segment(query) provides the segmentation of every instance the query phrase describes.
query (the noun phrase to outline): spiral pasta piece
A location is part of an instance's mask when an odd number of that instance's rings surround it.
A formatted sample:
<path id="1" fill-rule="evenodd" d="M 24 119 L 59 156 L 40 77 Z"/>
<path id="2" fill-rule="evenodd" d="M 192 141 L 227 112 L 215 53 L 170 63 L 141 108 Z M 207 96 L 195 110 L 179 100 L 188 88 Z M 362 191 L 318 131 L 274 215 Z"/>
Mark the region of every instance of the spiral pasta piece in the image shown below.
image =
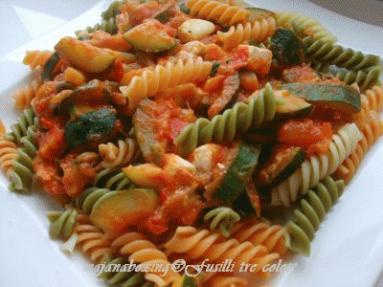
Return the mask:
<path id="1" fill-rule="evenodd" d="M 343 180 L 334 181 L 329 175 L 321 182 L 317 186 L 314 190 L 310 190 L 307 194 L 301 201 L 299 207 L 294 210 L 294 218 L 287 223 L 287 228 L 290 235 L 290 244 L 289 248 L 293 251 L 308 255 L 310 254 L 310 243 L 313 239 L 316 231 L 330 209 L 341 195 L 343 191 L 345 184 Z"/>
<path id="2" fill-rule="evenodd" d="M 167 257 L 165 253 L 158 249 L 157 246 L 148 240 L 146 238 L 143 234 L 136 232 L 130 232 L 117 237 L 112 243 L 112 247 L 117 250 L 119 254 L 126 256 L 132 261 L 137 263 L 150 264 L 160 264 L 164 266 L 169 266 L 170 264 Z M 172 283 L 176 281 L 181 276 L 175 272 L 171 269 L 163 274 L 160 272 L 154 272 L 153 270 L 149 270 L 145 274 L 145 279 L 153 283 L 157 286 L 167 286 Z"/>
<path id="3" fill-rule="evenodd" d="M 241 242 L 248 241 L 255 245 L 262 245 L 266 247 L 269 252 L 276 252 L 283 256 L 287 251 L 288 235 L 285 227 L 275 224 L 271 224 L 266 222 L 262 222 L 257 220 L 249 220 L 239 222 L 234 225 L 232 232 L 232 237 Z"/>
<path id="4" fill-rule="evenodd" d="M 13 141 L 15 144 L 20 145 L 21 143 L 21 138 L 27 135 L 28 128 L 33 125 L 35 124 L 35 115 L 31 107 L 27 109 L 26 110 L 25 109 L 19 117 L 17 123 L 12 125 L 11 128 L 11 132 L 7 133 L 5 137 L 9 140 Z"/>
<path id="5" fill-rule="evenodd" d="M 362 109 L 367 110 L 374 110 L 379 112 L 382 111 L 383 107 L 383 86 L 381 85 L 375 85 L 370 89 L 365 91 L 362 95 Z"/>
<path id="6" fill-rule="evenodd" d="M 190 0 L 186 2 L 186 6 L 190 9 L 189 16 L 195 17 L 213 21 L 221 25 L 225 26 L 229 26 L 241 23 L 247 23 L 250 13 L 244 8 L 237 6 L 233 6 L 213 0 Z"/>
<path id="7" fill-rule="evenodd" d="M 304 161 L 301 166 L 292 175 L 279 185 L 272 189 L 271 194 L 271 206 L 283 206 L 287 207 L 298 199 L 299 195 L 304 194 L 311 188 L 316 186 L 322 179 L 336 171 L 336 170 L 349 155 L 354 151 L 362 137 L 361 133 L 355 123 L 350 123 L 343 126 L 337 133 L 333 135 L 328 152 L 324 154 L 312 156 Z"/>
<path id="8" fill-rule="evenodd" d="M 78 212 L 74 209 L 67 209 L 69 210 L 61 211 L 55 211 L 49 212 L 48 211 L 47 216 L 50 221 L 50 225 L 49 232 L 51 238 L 58 239 L 56 238 L 66 239 L 70 237 L 73 233 L 74 228 L 76 224 L 76 218 L 78 214 Z"/>
<path id="9" fill-rule="evenodd" d="M 245 278 L 238 276 L 237 276 L 230 274 L 215 274 L 206 279 L 207 280 L 202 280 L 201 284 L 202 286 L 211 287 L 245 287 L 249 286 L 249 282 Z"/>
<path id="10" fill-rule="evenodd" d="M 219 229 L 220 233 L 225 237 L 229 237 L 230 236 L 233 225 L 241 219 L 239 214 L 229 207 L 218 207 L 209 211 L 204 217 L 204 221 L 206 222 L 210 222 L 209 225 L 211 231 L 215 231 L 215 230 Z"/>
<path id="11" fill-rule="evenodd" d="M 292 12 L 276 12 L 275 17 L 277 22 L 277 26 L 296 30 L 300 33 L 306 36 L 311 36 L 313 39 L 331 43 L 335 43 L 337 40 L 335 36 L 318 22 L 310 17 L 298 13 Z"/>
<path id="12" fill-rule="evenodd" d="M 73 230 L 73 232 L 77 235 L 77 239 L 76 246 L 93 262 L 99 263 L 104 262 L 107 257 L 109 257 L 112 252 L 111 246 L 111 242 L 107 236 L 98 228 L 90 223 L 88 216 L 80 214 L 82 215 L 77 216 L 77 223 Z"/>
<path id="13" fill-rule="evenodd" d="M 383 124 L 378 113 L 372 110 L 368 112 L 365 121 L 361 124 L 360 129 L 362 133 L 362 140 L 358 142 L 356 149 L 352 152 L 350 156 L 343 162 L 341 166 L 337 169 L 336 174 L 337 177 L 343 179 L 347 184 L 352 179 L 356 172 L 364 156 L 368 151 L 371 147 L 378 139 L 383 133 Z"/>
<path id="14" fill-rule="evenodd" d="M 154 286 L 150 282 L 146 281 L 143 273 L 129 272 L 119 271 L 115 271 L 107 272 L 105 271 L 98 276 L 103 279 L 108 285 L 115 286 L 125 287 L 132 286 Z M 121 266 L 125 264 L 130 264 L 124 257 L 115 257 L 105 262 L 106 265 Z"/>
<path id="15" fill-rule="evenodd" d="M 24 64 L 29 66 L 32 70 L 38 67 L 39 66 L 44 66 L 45 64 L 52 55 L 52 52 L 50 51 L 46 51 L 35 50 L 31 51 L 27 51 L 25 57 L 24 55 L 23 64 Z"/>
<path id="16" fill-rule="evenodd" d="M 187 83 L 201 83 L 206 80 L 210 74 L 212 66 L 212 62 L 205 62 L 200 58 L 195 59 L 190 59 L 185 61 L 179 60 L 175 63 L 167 62 L 166 65 L 157 65 L 153 67 L 146 68 L 142 74 L 133 77 L 128 86 L 121 87 L 120 89 L 123 94 L 128 100 L 128 104 L 130 109 L 134 110 L 142 99 L 153 96 L 160 92 L 164 91 L 168 88 Z"/>
<path id="17" fill-rule="evenodd" d="M 104 20 L 108 20 L 111 18 L 115 18 L 120 12 L 120 8 L 124 3 L 124 1 L 122 1 L 116 0 L 111 3 L 105 11 L 103 11 L 101 15 Z"/>
<path id="18" fill-rule="evenodd" d="M 2 171 L 6 174 L 12 169 L 13 169 L 13 162 L 17 157 L 17 147 L 15 143 L 5 138 L 4 135 L 0 135 L 0 167 Z"/>
<path id="19" fill-rule="evenodd" d="M 236 269 L 242 263 L 257 264 L 257 269 L 255 273 L 260 272 L 264 265 L 268 264 L 279 258 L 279 253 L 269 253 L 266 247 L 259 245 L 256 246 L 249 242 L 248 241 L 240 243 L 235 239 L 225 239 L 217 233 L 212 233 L 206 229 L 198 230 L 195 227 L 189 226 L 178 227 L 174 235 L 165 245 L 166 250 L 171 253 L 184 254 L 187 260 L 193 261 L 207 259 L 212 263 L 220 263 L 226 260 L 232 259 Z"/>
<path id="20" fill-rule="evenodd" d="M 36 131 L 34 126 L 30 126 L 27 131 L 27 135 L 21 138 L 20 141 L 21 147 L 17 149 L 17 157 L 13 160 L 12 167 L 7 174 L 11 182 L 10 181 L 9 190 L 20 193 L 29 193 L 32 185 L 33 179 L 33 167 L 32 165 L 33 159 L 37 151 L 36 138 Z"/>
<path id="21" fill-rule="evenodd" d="M 231 50 L 236 47 L 240 44 L 244 42 L 249 40 L 253 40 L 257 42 L 263 42 L 269 38 L 274 32 L 276 28 L 276 23 L 274 17 L 270 16 L 261 20 L 256 20 L 252 23 L 240 24 L 236 26 L 232 26 L 227 32 L 218 32 L 217 35 L 220 42 L 222 42 L 225 50 Z"/>
<path id="22" fill-rule="evenodd" d="M 15 107 L 20 110 L 23 110 L 29 107 L 33 98 L 35 97 L 37 91 L 41 84 L 41 82 L 36 80 L 33 80 L 27 85 L 18 89 L 14 92 L 13 97 L 15 101 Z"/>
<path id="23" fill-rule="evenodd" d="M 94 205 L 99 202 L 112 195 L 113 195 L 113 191 L 109 190 L 110 189 L 103 188 L 91 187 L 82 192 L 80 196 L 75 199 L 75 204 L 77 208 L 78 208 L 84 213 L 88 215 L 92 212 Z"/>
<path id="24" fill-rule="evenodd" d="M 194 150 L 196 147 L 211 142 L 215 142 L 232 141 L 237 135 L 246 131 L 251 128 L 261 126 L 263 123 L 272 121 L 274 119 L 276 111 L 276 103 L 275 96 L 270 84 L 267 84 L 264 89 L 250 97 L 248 103 L 238 102 L 230 109 L 226 109 L 223 114 L 216 115 L 210 120 L 203 118 L 198 119 L 197 121 L 185 127 L 177 137 L 175 142 L 181 154 L 187 154 Z"/>
<path id="25" fill-rule="evenodd" d="M 122 167 L 130 163 L 134 159 L 136 155 L 138 150 L 136 142 L 132 138 L 127 138 L 124 140 L 118 140 L 118 146 L 111 142 L 104 144 L 100 144 L 98 147 L 99 153 L 102 159 L 101 163 L 99 164 L 103 169 L 110 168 L 115 168 Z"/>
<path id="26" fill-rule="evenodd" d="M 122 169 L 114 169 L 108 168 L 102 170 L 98 172 L 94 180 L 94 186 L 102 188 L 106 188 L 112 190 L 120 190 L 125 189 L 132 186 L 132 184 L 128 177 L 120 170 Z"/>
<path id="27" fill-rule="evenodd" d="M 365 71 L 369 71 L 369 69 L 380 65 L 380 57 L 375 55 L 366 55 L 359 51 L 356 51 L 350 48 L 346 48 L 332 43 L 319 40 L 315 40 L 315 39 L 311 37 L 307 37 L 303 39 L 303 41 L 307 48 L 307 55 L 311 58 L 322 63 L 326 63 L 331 65 L 335 65 L 340 68 L 344 68 L 353 71 L 357 71 L 361 70 Z"/>

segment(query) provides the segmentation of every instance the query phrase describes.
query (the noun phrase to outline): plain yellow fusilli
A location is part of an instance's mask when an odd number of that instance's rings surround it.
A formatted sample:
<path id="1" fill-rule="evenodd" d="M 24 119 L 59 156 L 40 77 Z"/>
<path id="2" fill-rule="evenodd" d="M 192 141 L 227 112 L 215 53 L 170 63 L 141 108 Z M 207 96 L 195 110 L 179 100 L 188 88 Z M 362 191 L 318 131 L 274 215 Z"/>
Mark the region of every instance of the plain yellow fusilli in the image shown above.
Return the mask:
<path id="1" fill-rule="evenodd" d="M 206 280 L 205 278 L 201 280 L 201 285 L 205 287 L 245 287 L 249 286 L 248 282 L 245 278 L 237 276 L 230 274 L 222 274 L 217 273 L 219 274 L 213 274 L 212 276 L 208 276 L 211 274 L 206 274 L 207 276 Z"/>
<path id="2" fill-rule="evenodd" d="M 233 6 L 213 0 L 190 0 L 185 3 L 190 10 L 189 15 L 191 16 L 213 21 L 219 24 L 226 26 L 242 23 L 247 23 L 249 16 L 250 12 L 241 7 L 237 6 Z"/>
<path id="3" fill-rule="evenodd" d="M 88 216 L 80 213 L 77 217 L 77 224 L 74 228 L 74 233 L 77 234 L 77 241 L 76 246 L 78 246 L 82 252 L 88 256 L 92 262 L 96 262 L 99 263 L 104 261 L 107 256 L 111 254 L 111 242 L 103 232 L 97 227 L 91 224 Z"/>
<path id="4" fill-rule="evenodd" d="M 256 245 L 263 245 L 271 252 L 276 252 L 282 255 L 287 252 L 286 241 L 288 234 L 286 229 L 282 226 L 275 224 L 273 225 L 269 223 L 265 222 L 261 222 L 257 220 L 249 220 L 236 223 L 233 228 L 232 233 L 232 237 L 236 239 L 240 242 L 248 241 Z"/>
<path id="5" fill-rule="evenodd" d="M 100 144 L 98 147 L 99 153 L 102 159 L 100 166 L 103 168 L 112 168 L 121 167 L 126 165 L 130 163 L 135 157 L 138 151 L 136 143 L 133 139 L 129 138 L 124 139 L 126 140 L 118 140 L 118 146 L 111 142 L 104 144 Z"/>
<path id="6" fill-rule="evenodd" d="M 360 164 L 364 156 L 370 148 L 377 140 L 381 136 L 383 132 L 383 124 L 378 113 L 372 110 L 367 113 L 365 121 L 360 125 L 360 129 L 362 133 L 362 140 L 358 142 L 358 144 L 355 150 L 341 165 L 336 172 L 337 177 L 343 179 L 347 183 L 351 180 Z"/>
<path id="7" fill-rule="evenodd" d="M 29 65 L 31 69 L 34 69 L 39 66 L 43 66 L 51 56 L 52 54 L 53 53 L 49 51 L 33 50 L 31 51 L 27 51 L 25 57 L 24 55 L 23 64 L 28 65 Z"/>
<path id="8" fill-rule="evenodd" d="M 13 168 L 13 162 L 16 158 L 17 156 L 17 147 L 15 143 L 9 140 L 5 139 L 3 135 L 1 135 L 0 138 L 0 166 L 2 171 L 6 173 L 11 169 Z"/>
<path id="9" fill-rule="evenodd" d="M 13 97 L 15 101 L 15 107 L 20 110 L 23 110 L 29 107 L 33 98 L 35 97 L 37 91 L 41 84 L 41 82 L 37 80 L 32 80 L 29 84 L 25 86 L 20 88 L 14 92 Z"/>
<path id="10" fill-rule="evenodd" d="M 214 263 L 220 263 L 226 260 L 232 259 L 237 269 L 241 263 L 257 264 L 257 267 L 254 273 L 262 271 L 263 266 L 272 262 L 280 257 L 278 253 L 270 253 L 264 245 L 255 245 L 247 241 L 241 243 L 235 239 L 226 239 L 217 233 L 213 233 L 206 229 L 198 230 L 195 227 L 189 226 L 178 227 L 175 234 L 165 245 L 165 247 L 169 253 L 185 254 L 186 258 L 191 261 L 209 259 L 209 262 Z"/>
<path id="11" fill-rule="evenodd" d="M 252 23 L 240 24 L 236 26 L 232 26 L 227 32 L 217 32 L 218 38 L 223 44 L 225 50 L 230 50 L 236 47 L 240 44 L 244 42 L 249 40 L 253 40 L 257 42 L 262 42 L 266 40 L 274 33 L 276 27 L 276 23 L 275 18 L 271 16 L 263 19 L 256 20 Z"/>
<path id="12" fill-rule="evenodd" d="M 138 263 L 144 263 L 149 265 L 153 264 L 157 264 L 163 266 L 171 266 L 165 253 L 158 249 L 158 247 L 147 239 L 143 234 L 136 232 L 130 232 L 117 237 L 112 243 L 112 247 L 120 254 L 124 256 L 128 256 L 131 261 Z M 174 272 L 171 268 L 168 272 L 164 272 L 151 270 L 145 273 L 145 279 L 151 282 L 160 287 L 167 286 L 172 283 L 179 279 L 180 275 Z"/>
<path id="13" fill-rule="evenodd" d="M 120 88 L 122 93 L 128 100 L 129 109 L 135 109 L 140 101 L 145 98 L 154 96 L 158 93 L 163 91 L 168 88 L 187 83 L 202 83 L 209 76 L 213 63 L 204 61 L 200 58 L 197 59 L 184 61 L 180 60 L 175 63 L 168 63 L 165 65 L 157 65 L 154 67 L 147 68 L 141 75 L 133 77 L 128 86 L 124 86 Z"/>
<path id="14" fill-rule="evenodd" d="M 383 86 L 379 86 L 377 85 L 366 91 L 361 95 L 362 99 L 362 107 L 363 109 L 368 111 L 369 110 L 381 111 L 383 108 Z"/>

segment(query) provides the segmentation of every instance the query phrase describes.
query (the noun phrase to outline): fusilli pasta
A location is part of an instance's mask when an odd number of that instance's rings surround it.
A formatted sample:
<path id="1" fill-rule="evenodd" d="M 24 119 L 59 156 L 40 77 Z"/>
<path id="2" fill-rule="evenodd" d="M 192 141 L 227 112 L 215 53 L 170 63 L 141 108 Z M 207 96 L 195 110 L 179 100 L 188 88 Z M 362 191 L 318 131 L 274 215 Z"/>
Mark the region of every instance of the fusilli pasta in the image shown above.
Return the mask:
<path id="1" fill-rule="evenodd" d="M 219 1 L 211 0 L 190 0 L 185 3 L 190 10 L 189 14 L 194 17 L 200 18 L 213 21 L 219 24 L 226 26 L 230 26 L 236 24 L 243 23 L 247 22 L 250 14 L 247 10 L 241 7 L 235 6 L 231 6 L 227 4 L 221 3 Z"/>
<path id="2" fill-rule="evenodd" d="M 257 269 L 255 273 L 261 271 L 263 266 L 270 263 L 279 258 L 279 253 L 269 253 L 266 247 L 259 245 L 256 246 L 249 242 L 245 242 L 241 243 L 234 239 L 230 239 L 226 240 L 217 233 L 212 233 L 206 229 L 202 230 L 197 230 L 195 227 L 189 226 L 184 227 L 178 227 L 173 237 L 165 244 L 165 248 L 171 253 L 185 254 L 186 258 L 190 261 L 208 259 L 213 263 L 222 262 L 228 259 L 233 259 L 233 262 L 237 268 L 240 263 L 245 262 L 243 263 L 257 264 Z"/>
<path id="3" fill-rule="evenodd" d="M 375 67 L 380 64 L 380 58 L 375 55 L 364 55 L 361 51 L 356 51 L 350 48 L 346 48 L 332 43 L 319 40 L 315 40 L 315 39 L 311 37 L 307 37 L 303 39 L 303 41 L 307 47 L 307 55 L 315 60 L 322 63 L 326 63 L 331 65 L 335 65 L 340 68 L 344 68 L 353 71 L 358 71 L 360 70 L 367 71 L 371 68 Z"/>
<path id="4" fill-rule="evenodd" d="M 357 126 L 353 123 L 343 126 L 337 133 L 333 135 L 332 140 L 329 147 L 329 151 L 325 154 L 312 156 L 304 161 L 301 166 L 287 179 L 272 190 L 271 197 L 271 206 L 289 206 L 293 202 L 297 200 L 300 194 L 304 194 L 311 188 L 317 185 L 322 179 L 336 171 L 336 170 L 347 157 L 354 151 L 357 146 L 357 144 L 362 137 L 361 133 Z"/>
<path id="5" fill-rule="evenodd" d="M 140 101 L 145 98 L 154 96 L 154 95 L 171 87 L 186 83 L 200 83 L 207 79 L 211 71 L 212 63 L 203 61 L 201 58 L 195 60 L 191 59 L 186 61 L 180 60 L 175 63 L 168 62 L 166 65 L 156 65 L 153 69 L 153 67 L 146 68 L 144 72 L 141 75 L 133 77 L 128 86 L 121 87 L 120 89 L 123 94 L 128 100 L 128 104 L 131 109 L 135 109 Z"/>
<path id="6" fill-rule="evenodd" d="M 78 214 L 76 210 L 74 209 L 68 209 L 64 211 L 52 211 L 47 213 L 47 216 L 50 222 L 50 226 L 49 231 L 50 236 L 55 239 L 57 238 L 66 239 L 70 237 L 73 233 L 74 228 L 76 224 L 76 218 Z"/>
<path id="7" fill-rule="evenodd" d="M 252 23 L 240 24 L 236 26 L 232 26 L 227 32 L 217 32 L 218 38 L 223 44 L 225 50 L 231 50 L 236 47 L 240 44 L 244 42 L 249 40 L 253 40 L 257 42 L 262 42 L 268 39 L 274 32 L 276 27 L 276 23 L 274 17 L 269 16 L 269 17 L 260 20 L 256 20 Z"/>
<path id="8" fill-rule="evenodd" d="M 90 223 L 90 221 L 88 217 L 84 215 L 79 215 L 77 218 L 77 223 L 73 230 L 74 233 L 77 234 L 77 240 L 76 244 L 85 255 L 93 262 L 99 263 L 104 262 L 107 257 L 112 253 L 111 245 L 111 241 L 107 237 L 100 229 Z"/>
<path id="9" fill-rule="evenodd" d="M 100 166 L 105 169 L 108 168 L 115 168 L 122 167 L 128 164 L 133 160 L 137 153 L 137 146 L 135 141 L 129 137 L 124 140 L 118 140 L 118 146 L 111 142 L 104 144 L 100 144 L 98 147 L 99 153 L 102 159 Z"/>
<path id="10" fill-rule="evenodd" d="M 154 286 L 151 284 L 149 285 L 150 282 L 146 281 L 143 273 L 127 272 L 122 271 L 118 272 L 119 271 L 114 271 L 108 272 L 104 271 L 99 277 L 106 281 L 109 285 L 114 286 L 128 287 L 129 286 Z M 124 264 L 130 264 L 124 257 L 115 257 L 106 261 L 105 264 L 109 264 L 112 266 L 118 266 L 119 263 L 121 267 Z"/>
<path id="11" fill-rule="evenodd" d="M 234 224 L 240 220 L 240 215 L 231 208 L 229 207 L 218 207 L 209 211 L 204 217 L 204 221 L 209 223 L 210 230 L 213 231 L 219 229 L 220 233 L 225 237 L 229 237 L 231 233 L 231 230 Z"/>
<path id="12" fill-rule="evenodd" d="M 2 171 L 6 174 L 12 169 L 13 169 L 13 162 L 17 157 L 17 147 L 15 143 L 5 138 L 4 135 L 0 135 L 0 166 Z"/>
<path id="13" fill-rule="evenodd" d="M 112 243 L 112 247 L 118 250 L 118 252 L 122 255 L 128 256 L 131 261 L 139 263 L 163 264 L 165 266 L 170 264 L 167 257 L 165 253 L 158 249 L 157 246 L 148 240 L 146 238 L 143 234 L 136 232 L 131 232 L 122 235 L 116 238 Z M 151 271 L 145 273 L 145 279 L 152 282 L 157 286 L 167 286 L 178 279 L 179 274 L 170 270 L 164 274 L 160 272 L 155 272 Z"/>
<path id="14" fill-rule="evenodd" d="M 119 190 L 127 188 L 131 186 L 132 186 L 132 184 L 128 177 L 120 170 L 122 169 L 112 169 L 108 168 L 100 171 L 96 176 L 94 181 L 94 185 L 101 188 L 101 187 L 113 190 Z"/>
<path id="15" fill-rule="evenodd" d="M 30 67 L 32 70 L 38 67 L 39 66 L 44 66 L 48 59 L 52 56 L 52 52 L 50 51 L 46 51 L 35 50 L 31 51 L 27 51 L 25 56 L 23 60 L 23 64 L 30 66 Z"/>
<path id="16" fill-rule="evenodd" d="M 32 162 L 37 150 L 36 142 L 36 132 L 34 126 L 30 126 L 27 131 L 26 135 L 20 139 L 21 147 L 17 149 L 17 157 L 13 161 L 12 168 L 7 174 L 11 182 L 8 188 L 12 191 L 22 193 L 29 193 L 32 185 L 33 179 L 33 169 Z"/>
<path id="17" fill-rule="evenodd" d="M 317 21 L 307 16 L 298 13 L 290 12 L 276 12 L 275 16 L 277 22 L 277 26 L 286 28 L 295 29 L 302 34 L 306 36 L 310 36 L 314 39 L 323 41 L 331 43 L 335 43 L 337 39 L 334 35 L 325 28 Z"/>
<path id="18" fill-rule="evenodd" d="M 104 199 L 109 197 L 109 196 L 114 193 L 110 190 L 105 188 L 101 188 L 91 187 L 82 192 L 80 196 L 75 199 L 75 204 L 77 208 L 78 208 L 84 213 L 88 215 L 92 212 L 93 208 L 96 203 L 101 201 Z"/>
<path id="19" fill-rule="evenodd" d="M 206 280 L 202 280 L 201 284 L 202 286 L 211 287 L 245 287 L 249 286 L 249 282 L 245 278 L 229 274 L 214 274 L 214 275 L 210 277 Z"/>
<path id="20" fill-rule="evenodd" d="M 331 177 L 328 176 L 316 186 L 315 191 L 310 190 L 305 197 L 300 201 L 300 206 L 294 210 L 294 218 L 286 225 L 291 238 L 290 241 L 290 249 L 296 252 L 302 253 L 306 255 L 310 255 L 310 243 L 313 239 L 316 231 L 327 213 L 341 195 L 345 185 L 343 180 L 334 181 Z"/>
<path id="21" fill-rule="evenodd" d="M 174 141 L 182 154 L 187 154 L 194 150 L 197 146 L 211 142 L 216 142 L 231 141 L 240 133 L 244 132 L 253 127 L 258 127 L 264 123 L 274 119 L 276 110 L 276 100 L 271 85 L 267 84 L 264 89 L 252 96 L 247 104 L 240 102 L 235 104 L 231 109 L 226 109 L 223 114 L 217 115 L 210 120 L 202 118 L 184 128 Z"/>
<path id="22" fill-rule="evenodd" d="M 255 245 L 262 245 L 266 247 L 270 252 L 276 252 L 283 256 L 287 251 L 286 246 L 288 242 L 288 236 L 286 228 L 282 226 L 276 224 L 272 224 L 255 220 L 249 220 L 237 223 L 233 226 L 232 237 L 236 239 L 240 242 L 248 241 Z"/>
<path id="23" fill-rule="evenodd" d="M 343 179 L 347 183 L 351 180 L 360 164 L 364 156 L 368 151 L 369 149 L 377 140 L 383 133 L 383 124 L 380 118 L 379 114 L 372 110 L 368 112 L 365 121 L 361 124 L 360 129 L 362 133 L 362 140 L 358 142 L 356 149 L 350 155 L 342 164 L 336 171 L 336 176 Z"/>
<path id="24" fill-rule="evenodd" d="M 12 125 L 11 128 L 11 132 L 7 133 L 5 137 L 6 137 L 6 139 L 10 140 L 19 145 L 21 144 L 21 138 L 27 135 L 27 131 L 29 127 L 35 124 L 35 115 L 31 107 L 27 109 L 26 110 L 25 109 L 19 117 L 17 123 Z"/>
<path id="25" fill-rule="evenodd" d="M 23 110 L 29 107 L 31 103 L 31 101 L 35 96 L 37 91 L 41 84 L 42 83 L 36 80 L 32 80 L 29 84 L 25 86 L 20 88 L 14 92 L 13 97 L 15 101 L 15 107 L 20 110 Z"/>
<path id="26" fill-rule="evenodd" d="M 370 89 L 365 91 L 362 95 L 362 108 L 368 111 L 369 110 L 382 111 L 383 107 L 383 86 L 381 85 L 379 85 L 374 86 Z"/>

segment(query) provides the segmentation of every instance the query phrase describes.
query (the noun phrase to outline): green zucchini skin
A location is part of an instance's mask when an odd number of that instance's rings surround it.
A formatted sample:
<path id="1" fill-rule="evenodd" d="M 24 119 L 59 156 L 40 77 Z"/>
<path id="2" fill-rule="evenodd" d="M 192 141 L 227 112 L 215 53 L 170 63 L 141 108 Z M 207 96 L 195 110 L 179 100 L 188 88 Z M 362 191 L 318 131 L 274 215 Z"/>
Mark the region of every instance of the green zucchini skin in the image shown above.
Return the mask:
<path id="1" fill-rule="evenodd" d="M 60 59 L 60 56 L 57 54 L 59 53 L 54 53 L 48 60 L 44 65 L 43 69 L 42 76 L 43 81 L 51 80 L 52 79 L 52 75 L 51 75 L 56 65 Z"/>
<path id="2" fill-rule="evenodd" d="M 230 205 L 244 192 L 247 184 L 252 175 L 257 164 L 261 149 L 259 146 L 254 146 L 243 143 L 241 143 L 237 154 L 230 165 L 223 179 L 219 188 L 213 195 L 214 198 L 221 201 L 225 204 Z"/>
<path id="3" fill-rule="evenodd" d="M 288 147 L 288 149 L 294 149 L 287 155 L 291 158 L 286 162 L 284 161 L 280 163 L 286 165 L 278 167 L 280 171 L 275 174 L 271 174 L 267 181 L 260 180 L 259 173 L 256 181 L 263 189 L 266 188 L 268 189 L 282 182 L 295 172 L 295 170 L 299 168 L 305 159 L 305 152 L 302 148 L 298 147 Z M 273 154 L 266 165 L 269 165 L 274 163 L 278 164 L 275 159 L 277 154 Z"/>
<path id="4" fill-rule="evenodd" d="M 290 83 L 281 85 L 281 89 L 286 89 L 291 93 L 295 95 L 303 97 L 307 101 L 315 104 L 324 105 L 335 110 L 341 110 L 345 112 L 355 113 L 361 111 L 361 99 L 360 95 L 356 90 L 349 86 L 336 84 L 329 84 L 307 83 Z"/>
<path id="5" fill-rule="evenodd" d="M 308 115 L 313 109 L 313 105 L 309 103 L 302 98 L 301 97 L 289 94 L 286 91 L 287 95 L 284 96 L 276 94 L 277 105 L 276 108 L 276 119 L 285 119 L 301 117 Z"/>
<path id="6" fill-rule="evenodd" d="M 255 216 L 257 212 L 257 211 L 253 205 L 252 205 L 251 201 L 247 192 L 244 192 L 234 201 L 233 205 L 233 209 L 239 213 L 242 219 L 244 217 Z"/>

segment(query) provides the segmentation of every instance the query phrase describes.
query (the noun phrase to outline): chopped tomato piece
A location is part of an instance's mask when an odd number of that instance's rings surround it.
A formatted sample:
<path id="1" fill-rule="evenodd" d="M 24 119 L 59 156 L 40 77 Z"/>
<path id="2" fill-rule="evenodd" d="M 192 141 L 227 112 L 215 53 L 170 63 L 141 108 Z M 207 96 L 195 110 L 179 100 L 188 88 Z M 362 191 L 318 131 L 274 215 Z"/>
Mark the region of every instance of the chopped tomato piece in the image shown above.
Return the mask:
<path id="1" fill-rule="evenodd" d="M 164 233 L 169 229 L 167 220 L 163 217 L 161 213 L 157 213 L 145 220 L 144 225 L 143 223 L 143 228 L 152 234 L 159 235 Z"/>
<path id="2" fill-rule="evenodd" d="M 326 122 L 314 121 L 310 119 L 304 119 L 302 120 L 291 120 L 285 123 L 280 129 L 278 133 L 278 138 L 280 142 L 290 145 L 302 147 L 307 148 L 324 140 L 331 140 L 333 132 L 331 122 Z M 320 145 L 321 149 L 319 149 L 321 151 L 323 151 L 323 145 Z M 313 149 L 318 151 L 319 146 L 318 146 Z"/>
<path id="3" fill-rule="evenodd" d="M 90 41 L 91 44 L 97 47 L 104 48 L 106 48 L 119 51 L 128 51 L 131 47 L 128 42 L 124 39 L 122 35 L 112 35 L 106 32 L 99 30 L 92 34 L 92 38 Z"/>

